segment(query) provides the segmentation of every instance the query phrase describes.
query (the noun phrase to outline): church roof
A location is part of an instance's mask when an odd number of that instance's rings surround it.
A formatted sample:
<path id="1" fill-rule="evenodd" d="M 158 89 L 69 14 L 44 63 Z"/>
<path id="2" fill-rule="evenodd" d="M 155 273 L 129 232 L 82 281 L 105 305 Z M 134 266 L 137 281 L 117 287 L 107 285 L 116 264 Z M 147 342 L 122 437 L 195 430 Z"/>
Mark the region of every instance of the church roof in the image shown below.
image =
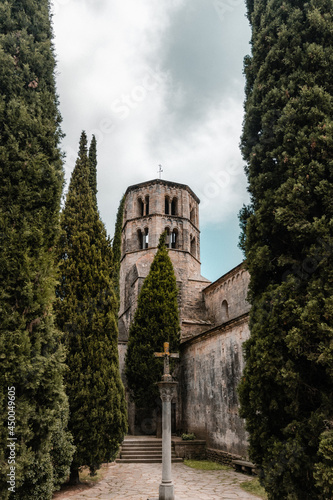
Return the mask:
<path id="1" fill-rule="evenodd" d="M 159 184 L 182 189 L 187 190 L 195 200 L 198 203 L 200 203 L 200 199 L 197 196 L 188 185 L 177 183 L 172 181 L 168 181 L 160 179 L 152 179 L 154 180 L 147 181 L 137 184 L 129 186 L 126 191 L 125 195 L 126 195 L 131 191 L 142 188 L 143 187 L 152 185 L 157 184 Z"/>

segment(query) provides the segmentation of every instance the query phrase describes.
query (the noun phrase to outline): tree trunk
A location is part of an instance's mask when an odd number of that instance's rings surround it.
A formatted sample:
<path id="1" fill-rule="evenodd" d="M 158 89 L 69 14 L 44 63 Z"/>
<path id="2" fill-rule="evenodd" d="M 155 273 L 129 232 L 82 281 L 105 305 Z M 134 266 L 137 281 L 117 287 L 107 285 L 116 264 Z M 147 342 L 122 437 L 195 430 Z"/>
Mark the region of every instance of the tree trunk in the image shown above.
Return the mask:
<path id="1" fill-rule="evenodd" d="M 78 484 L 80 484 L 79 473 L 79 471 L 77 467 L 73 468 L 71 468 L 70 473 L 69 484 L 73 485 Z"/>

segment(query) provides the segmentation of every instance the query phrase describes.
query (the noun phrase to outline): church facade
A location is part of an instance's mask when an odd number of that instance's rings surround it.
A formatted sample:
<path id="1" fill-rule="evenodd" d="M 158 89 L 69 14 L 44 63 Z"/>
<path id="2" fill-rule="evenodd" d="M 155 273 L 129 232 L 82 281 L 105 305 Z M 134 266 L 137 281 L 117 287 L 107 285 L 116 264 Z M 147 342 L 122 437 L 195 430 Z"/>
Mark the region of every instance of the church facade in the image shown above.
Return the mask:
<path id="1" fill-rule="evenodd" d="M 238 413 L 237 387 L 244 365 L 242 344 L 249 337 L 248 316 L 250 307 L 246 300 L 249 276 L 242 263 L 213 283 L 201 276 L 200 251 L 199 199 L 189 186 L 159 179 L 150 181 L 131 186 L 126 190 L 122 235 L 122 252 L 120 272 L 119 353 L 121 374 L 126 388 L 126 381 L 124 376 L 125 358 L 130 325 L 134 315 L 140 290 L 157 250 L 159 238 L 163 231 L 167 232 L 166 243 L 175 272 L 179 293 L 178 298 L 181 328 L 181 352 L 177 375 L 179 386 L 175 416 L 177 429 L 183 432 L 194 432 L 198 438 L 206 440 L 208 451 L 233 456 L 246 456 L 247 442 L 244 424 Z M 133 409 L 129 403 L 129 426 L 132 433 L 139 432 L 134 423 Z M 144 423 L 140 432 L 154 432 L 154 428 L 147 429 Z"/>

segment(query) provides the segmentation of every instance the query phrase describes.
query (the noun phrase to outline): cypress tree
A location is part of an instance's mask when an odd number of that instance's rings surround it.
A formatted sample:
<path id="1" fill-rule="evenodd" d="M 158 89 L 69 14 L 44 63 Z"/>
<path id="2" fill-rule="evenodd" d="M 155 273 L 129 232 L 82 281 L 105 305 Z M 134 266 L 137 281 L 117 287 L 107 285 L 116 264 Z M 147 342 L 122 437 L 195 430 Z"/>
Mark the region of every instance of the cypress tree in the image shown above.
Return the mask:
<path id="1" fill-rule="evenodd" d="M 270 499 L 318 499 L 331 498 L 333 494 L 333 474 L 326 474 L 333 462 L 332 438 L 333 434 L 333 237 L 333 156 L 332 115 L 333 93 L 333 8 L 331 0 L 277 1 L 252 0 L 247 2 L 248 15 L 252 28 L 252 56 L 245 59 L 246 89 L 245 116 L 242 143 L 252 203 L 241 212 L 241 222 L 244 228 L 242 242 L 251 276 L 249 294 L 251 304 L 250 323 L 251 336 L 245 345 L 246 369 L 240 387 L 241 412 L 250 434 L 250 456 L 261 468 L 261 479 Z"/>
<path id="2" fill-rule="evenodd" d="M 161 380 L 163 373 L 163 359 L 153 357 L 155 352 L 161 352 L 164 342 L 169 342 L 171 352 L 179 352 L 180 334 L 179 314 L 177 298 L 178 290 L 172 263 L 165 244 L 166 233 L 162 233 L 160 239 L 157 252 L 151 265 L 150 271 L 143 284 L 138 298 L 138 302 L 133 321 L 130 327 L 125 372 L 132 398 L 139 408 L 154 409 L 159 398 L 159 392 L 155 383 Z"/>
<path id="3" fill-rule="evenodd" d="M 89 183 L 90 176 L 86 134 L 83 132 L 80 139 L 79 155 L 71 179 L 65 205 L 61 218 L 62 233 L 59 246 L 61 281 L 58 288 L 57 319 L 59 326 L 64 333 L 67 352 L 67 362 L 69 369 L 66 378 L 66 386 L 70 407 L 70 418 L 69 427 L 73 435 L 76 449 L 71 469 L 71 481 L 77 483 L 79 466 L 89 466 L 92 476 L 102 463 L 113 460 L 127 430 L 124 390 L 119 371 L 117 336 L 117 303 L 111 278 L 112 260 L 112 249 L 103 224 L 100 219 Z"/>
<path id="4" fill-rule="evenodd" d="M 68 404 L 63 385 L 64 351 L 60 343 L 60 334 L 54 326 L 53 307 L 56 278 L 54 250 L 59 228 L 60 201 L 63 182 L 62 158 L 59 149 L 61 133 L 54 74 L 55 68 L 48 0 L 1 1 L 0 10 L 0 246 L 0 418 L 0 497 L 5 500 L 9 495 L 22 500 L 36 498 L 50 499 L 55 488 L 66 479 L 74 450 L 67 429 Z M 9 468 L 14 467 L 15 479 L 13 489 L 9 491 Z M 16 445 L 10 457 L 8 444 Z M 9 424 L 8 428 L 8 409 L 11 409 Z M 11 388 L 8 406 L 8 388 Z"/>
<path id="5" fill-rule="evenodd" d="M 89 167 L 90 171 L 89 182 L 94 201 L 97 205 L 97 144 L 95 136 L 93 134 L 89 149 Z"/>
<path id="6" fill-rule="evenodd" d="M 123 224 L 123 220 L 125 201 L 125 196 L 123 196 L 121 200 L 119 205 L 116 219 L 115 230 L 112 246 L 114 262 L 113 275 L 114 286 L 115 290 L 118 300 L 120 299 L 120 288 L 119 284 L 120 272 L 121 250 L 121 241 Z"/>

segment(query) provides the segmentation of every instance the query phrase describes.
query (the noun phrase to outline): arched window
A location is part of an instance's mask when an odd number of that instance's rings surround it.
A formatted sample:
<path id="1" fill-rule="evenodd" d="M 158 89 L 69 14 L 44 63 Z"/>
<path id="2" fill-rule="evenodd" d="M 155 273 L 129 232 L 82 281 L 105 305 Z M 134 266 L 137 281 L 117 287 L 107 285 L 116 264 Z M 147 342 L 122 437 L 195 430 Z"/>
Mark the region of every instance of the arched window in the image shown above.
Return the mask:
<path id="1" fill-rule="evenodd" d="M 165 228 L 166 236 L 165 240 L 165 244 L 167 248 L 170 248 L 170 240 L 171 242 L 170 234 L 170 230 L 167 226 L 167 228 Z"/>
<path id="2" fill-rule="evenodd" d="M 192 237 L 191 235 L 190 246 L 190 252 L 195 258 L 196 256 L 196 240 L 194 236 Z"/>
<path id="3" fill-rule="evenodd" d="M 144 247 L 144 240 L 142 231 L 140 229 L 137 231 L 138 237 L 139 249 L 143 249 Z"/>
<path id="4" fill-rule="evenodd" d="M 149 233 L 148 228 L 145 228 L 144 231 L 141 231 L 140 228 L 137 232 L 138 236 L 139 249 L 144 249 L 148 248 L 149 244 Z"/>
<path id="5" fill-rule="evenodd" d="M 191 206 L 190 207 L 190 220 L 194 225 L 195 223 L 195 208 Z"/>
<path id="6" fill-rule="evenodd" d="M 178 231 L 179 230 L 175 229 L 172 231 L 171 238 L 171 248 L 176 249 L 178 246 Z"/>
<path id="7" fill-rule="evenodd" d="M 174 198 L 173 199 L 171 203 L 171 215 L 177 215 L 178 203 L 178 201 L 176 197 Z"/>
<path id="8" fill-rule="evenodd" d="M 167 216 L 170 212 L 170 201 L 168 196 L 166 196 L 165 199 L 165 214 L 167 214 Z"/>
<path id="9" fill-rule="evenodd" d="M 228 320 L 229 319 L 228 304 L 226 300 L 223 300 L 221 308 L 222 310 L 222 320 L 223 322 Z"/>
<path id="10" fill-rule="evenodd" d="M 138 198 L 138 215 L 141 216 L 139 217 L 144 216 L 144 204 L 142 198 Z"/>
<path id="11" fill-rule="evenodd" d="M 148 248 L 149 246 L 149 233 L 148 228 L 145 228 L 144 233 L 144 248 Z"/>
<path id="12" fill-rule="evenodd" d="M 149 197 L 148 194 L 145 198 L 145 215 L 149 215 Z"/>

